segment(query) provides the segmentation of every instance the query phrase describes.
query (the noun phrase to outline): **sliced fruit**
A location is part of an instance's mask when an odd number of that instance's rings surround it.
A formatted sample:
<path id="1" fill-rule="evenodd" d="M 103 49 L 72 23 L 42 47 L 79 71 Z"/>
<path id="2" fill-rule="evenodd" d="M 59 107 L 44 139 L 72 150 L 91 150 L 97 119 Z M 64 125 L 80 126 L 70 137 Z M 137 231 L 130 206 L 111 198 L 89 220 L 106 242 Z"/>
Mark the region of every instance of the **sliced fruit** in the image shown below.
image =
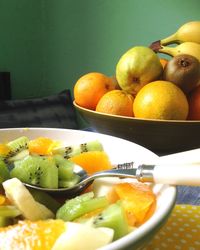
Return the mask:
<path id="1" fill-rule="evenodd" d="M 23 182 L 47 188 L 58 188 L 58 169 L 55 164 L 55 162 L 52 157 L 47 157 L 31 156 L 31 155 L 20 161 L 15 162 L 14 164 L 14 168 L 12 169 L 10 173 L 11 177 L 15 177 L 19 179 Z"/>
<path id="2" fill-rule="evenodd" d="M 141 183 L 118 183 L 120 184 L 116 184 L 113 188 L 116 193 L 114 194 L 118 196 L 121 201 L 121 203 L 124 208 L 125 209 L 128 220 L 129 225 L 133 226 L 136 225 L 136 226 L 140 225 L 144 222 L 146 217 L 148 213 L 151 209 L 154 204 L 155 206 L 156 198 L 151 189 L 149 186 Z"/>
<path id="3" fill-rule="evenodd" d="M 112 242 L 113 236 L 113 230 L 109 228 L 94 228 L 90 226 L 85 225 L 71 222 L 67 222 L 66 225 L 66 231 L 58 238 L 53 247 L 52 250 L 66 250 L 64 249 L 77 250 L 84 249 L 91 250 L 98 249 Z"/>
<path id="4" fill-rule="evenodd" d="M 108 200 L 107 201 L 106 197 L 90 197 L 94 195 L 93 194 L 91 191 L 90 193 L 86 193 L 77 197 L 74 198 L 68 201 L 61 207 L 59 209 L 56 214 L 56 218 L 58 219 L 62 219 L 65 221 L 72 221 L 81 216 L 96 209 L 105 207 L 109 205 Z"/>
<path id="5" fill-rule="evenodd" d="M 11 205 L 1 205 L 0 208 L 0 217 L 16 217 L 20 215 L 21 215 L 21 211 L 16 207 Z"/>
<path id="6" fill-rule="evenodd" d="M 57 239 L 65 230 L 65 224 L 62 220 L 58 220 L 48 219 L 50 220 L 40 221 L 34 222 L 26 220 L 19 221 L 18 224 L 2 228 L 0 228 L 0 243 L 1 241 L 0 248 L 3 249 L 22 249 L 47 250 L 51 250 L 54 244 Z"/>
<path id="7" fill-rule="evenodd" d="M 5 164 L 3 160 L 0 160 L 0 184 L 4 181 L 10 178 L 10 174 L 6 164 Z"/>
<path id="8" fill-rule="evenodd" d="M 93 151 L 89 152 L 85 152 L 83 153 L 70 158 L 69 160 L 80 166 L 85 169 L 85 170 L 89 175 L 99 171 L 110 169 L 112 168 L 111 161 L 110 163 L 109 157 L 105 151 Z"/>
<path id="9" fill-rule="evenodd" d="M 7 143 L 7 147 L 8 146 L 10 150 L 6 157 L 6 159 L 7 161 L 12 162 L 16 160 L 22 159 L 27 155 L 29 154 L 28 147 L 29 139 L 27 137 L 23 136 L 21 137 L 20 137 Z"/>
<path id="10" fill-rule="evenodd" d="M 1 143 L 0 146 L 0 156 L 1 158 L 5 158 L 9 153 L 10 152 L 10 148 L 8 147 L 9 146 L 4 143 Z"/>
<path id="11" fill-rule="evenodd" d="M 4 204 L 6 200 L 6 197 L 5 196 L 0 194 L 0 205 Z"/>
<path id="12" fill-rule="evenodd" d="M 129 233 L 129 224 L 128 226 L 126 215 L 123 206 L 119 203 L 114 203 L 116 204 L 112 204 L 109 206 L 98 215 L 94 218 L 93 225 L 96 227 L 105 227 L 112 228 L 114 231 L 114 240 L 118 239 Z"/>
<path id="13" fill-rule="evenodd" d="M 92 151 L 103 151 L 103 147 L 101 143 L 97 140 L 93 141 L 87 142 L 86 143 L 82 143 L 78 145 L 63 146 L 55 148 L 52 150 L 53 154 L 59 154 L 63 155 L 63 157 L 67 159 L 76 155 L 78 155 L 85 152 Z"/>
<path id="14" fill-rule="evenodd" d="M 61 155 L 55 155 L 54 157 L 53 155 L 53 159 L 55 160 L 56 165 L 58 168 L 58 175 L 59 179 L 64 180 L 68 180 L 72 178 L 74 174 L 73 171 L 74 167 L 74 163 L 73 163 L 70 161 L 66 159 Z"/>
<path id="15" fill-rule="evenodd" d="M 44 205 L 54 213 L 56 213 L 57 210 L 61 207 L 61 203 L 57 201 L 57 200 L 47 193 L 45 192 L 33 189 L 29 189 L 30 192 L 34 199 L 38 202 Z"/>
<path id="16" fill-rule="evenodd" d="M 30 141 L 29 144 L 29 150 L 31 154 L 46 155 L 52 154 L 51 153 L 54 147 L 59 146 L 60 142 L 55 141 L 49 138 L 43 137 L 39 137 L 35 139 Z"/>
<path id="17" fill-rule="evenodd" d="M 34 221 L 42 219 L 54 218 L 54 214 L 46 207 L 40 203 L 36 202 L 31 194 L 28 190 L 19 179 L 15 178 L 12 178 L 3 182 L 3 186 L 7 197 L 12 203 L 14 205 L 20 210 L 24 218 Z"/>
<path id="18" fill-rule="evenodd" d="M 9 217 L 0 216 L 0 228 L 3 227 L 5 227 L 9 225 L 13 224 L 13 218 Z"/>
<path id="19" fill-rule="evenodd" d="M 64 180 L 59 180 L 58 185 L 60 188 L 69 188 L 75 186 L 80 180 L 80 176 L 75 174 L 70 178 L 72 179 Z"/>

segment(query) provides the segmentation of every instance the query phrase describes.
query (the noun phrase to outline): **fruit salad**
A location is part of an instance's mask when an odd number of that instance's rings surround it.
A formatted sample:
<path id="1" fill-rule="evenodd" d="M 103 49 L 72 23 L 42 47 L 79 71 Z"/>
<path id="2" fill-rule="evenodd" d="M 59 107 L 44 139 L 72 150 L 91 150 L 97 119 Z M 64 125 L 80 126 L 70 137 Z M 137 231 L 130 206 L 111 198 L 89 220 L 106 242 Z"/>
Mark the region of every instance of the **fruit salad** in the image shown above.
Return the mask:
<path id="1" fill-rule="evenodd" d="M 28 183 L 38 186 L 48 188 L 55 188 L 70 187 L 74 185 L 79 181 L 79 176 L 73 173 L 74 164 L 78 164 L 86 170 L 89 175 L 95 172 L 112 168 L 111 162 L 100 141 L 91 141 L 78 145 L 66 145 L 66 143 L 42 137 L 36 138 L 32 140 L 24 136 L 0 145 L 0 249 L 51 249 L 55 250 L 68 249 L 72 250 L 79 249 L 95 250 L 108 244 L 126 235 L 135 230 L 151 217 L 156 207 L 156 197 L 149 185 L 131 181 L 127 179 L 111 178 L 101 178 L 94 181 L 92 185 L 88 187 L 86 191 L 75 197 L 67 198 L 63 193 L 60 197 L 51 195 L 42 191 L 34 190 L 26 187 L 23 183 Z"/>

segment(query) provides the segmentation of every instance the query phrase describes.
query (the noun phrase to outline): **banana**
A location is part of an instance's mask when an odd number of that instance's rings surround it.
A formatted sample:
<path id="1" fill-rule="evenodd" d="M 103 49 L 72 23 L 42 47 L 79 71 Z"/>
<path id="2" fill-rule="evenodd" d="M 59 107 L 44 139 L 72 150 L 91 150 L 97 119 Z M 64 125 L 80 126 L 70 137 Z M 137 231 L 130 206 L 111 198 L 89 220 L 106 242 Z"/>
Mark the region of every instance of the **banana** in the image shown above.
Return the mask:
<path id="1" fill-rule="evenodd" d="M 28 190 L 19 179 L 15 178 L 5 180 L 2 184 L 6 194 L 7 198 L 21 211 L 24 218 L 33 221 L 51 218 L 55 217 L 53 213 L 48 208 L 41 204 L 35 201 L 33 197 Z"/>
<path id="2" fill-rule="evenodd" d="M 166 45 L 174 43 L 178 43 L 179 44 L 185 42 L 192 42 L 199 43 L 200 45 L 200 21 L 193 21 L 186 23 L 179 28 L 175 33 L 159 41 L 161 45 Z"/>
<path id="3" fill-rule="evenodd" d="M 160 47 L 157 51 L 158 52 L 170 55 L 171 56 L 175 56 L 181 54 L 187 54 L 196 57 L 200 62 L 200 44 L 192 42 L 185 42 L 175 47 L 161 46 Z"/>

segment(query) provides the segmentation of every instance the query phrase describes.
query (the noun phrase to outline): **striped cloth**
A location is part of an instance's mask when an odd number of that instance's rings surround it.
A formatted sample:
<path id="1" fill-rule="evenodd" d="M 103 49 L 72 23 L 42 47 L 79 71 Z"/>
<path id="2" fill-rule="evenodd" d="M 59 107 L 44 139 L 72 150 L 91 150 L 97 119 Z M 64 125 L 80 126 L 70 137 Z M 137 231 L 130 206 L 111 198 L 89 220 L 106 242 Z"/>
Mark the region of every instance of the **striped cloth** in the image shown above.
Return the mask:
<path id="1" fill-rule="evenodd" d="M 72 102 L 71 95 L 69 90 L 65 90 L 60 93 L 55 95 L 45 97 L 19 100 L 12 100 L 0 101 L 0 128 L 7 128 L 30 127 L 38 127 L 61 128 L 78 129 L 78 124 L 75 110 Z"/>

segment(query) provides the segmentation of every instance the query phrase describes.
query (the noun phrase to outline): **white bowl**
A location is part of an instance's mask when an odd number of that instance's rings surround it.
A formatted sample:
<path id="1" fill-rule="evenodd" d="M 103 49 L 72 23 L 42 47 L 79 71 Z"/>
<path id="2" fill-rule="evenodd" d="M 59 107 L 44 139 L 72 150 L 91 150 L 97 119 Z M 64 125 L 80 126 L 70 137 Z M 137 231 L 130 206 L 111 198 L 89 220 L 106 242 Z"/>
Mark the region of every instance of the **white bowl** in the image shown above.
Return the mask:
<path id="1" fill-rule="evenodd" d="M 145 162 L 154 160 L 159 157 L 149 150 L 139 145 L 129 141 L 115 137 L 98 133 L 74 130 L 66 129 L 38 128 L 17 128 L 15 129 L 0 129 L 0 141 L 3 142 L 11 140 L 17 138 L 21 136 L 26 136 L 31 139 L 43 136 L 44 137 L 48 137 L 54 139 L 66 141 L 66 143 L 70 145 L 73 144 L 81 143 L 97 139 L 101 141 L 113 164 L 128 162 L 133 161 L 141 161 L 145 158 Z M 142 246 L 150 240 L 162 226 L 165 222 L 170 214 L 175 204 L 176 198 L 176 189 L 174 186 L 164 185 L 152 185 L 153 190 L 157 197 L 157 206 L 156 210 L 151 218 L 141 226 L 137 229 L 126 236 L 104 247 L 100 250 L 114 250 L 131 249 L 135 249 Z"/>

